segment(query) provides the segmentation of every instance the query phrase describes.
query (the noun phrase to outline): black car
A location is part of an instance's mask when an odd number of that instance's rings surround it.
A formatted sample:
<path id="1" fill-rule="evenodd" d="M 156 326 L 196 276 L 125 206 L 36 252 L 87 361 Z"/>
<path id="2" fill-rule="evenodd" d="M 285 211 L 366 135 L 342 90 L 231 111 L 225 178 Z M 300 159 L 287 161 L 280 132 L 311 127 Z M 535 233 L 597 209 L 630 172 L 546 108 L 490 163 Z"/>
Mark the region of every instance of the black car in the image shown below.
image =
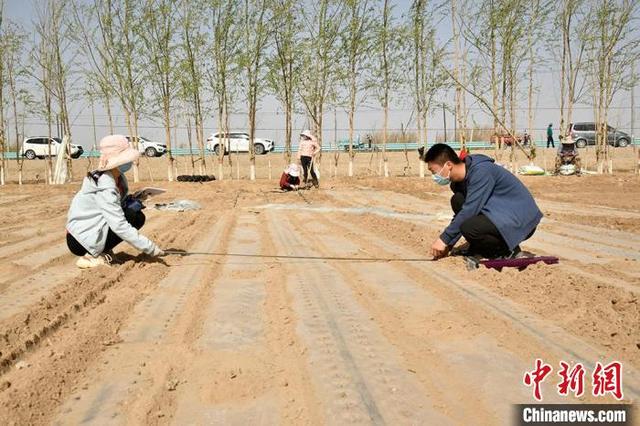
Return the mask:
<path id="1" fill-rule="evenodd" d="M 596 145 L 596 123 L 590 122 L 578 122 L 571 125 L 571 135 L 578 148 L 583 148 L 589 145 Z M 631 144 L 631 136 L 626 133 L 611 127 L 612 126 L 607 126 L 608 140 L 609 145 L 617 147 L 625 147 Z"/>

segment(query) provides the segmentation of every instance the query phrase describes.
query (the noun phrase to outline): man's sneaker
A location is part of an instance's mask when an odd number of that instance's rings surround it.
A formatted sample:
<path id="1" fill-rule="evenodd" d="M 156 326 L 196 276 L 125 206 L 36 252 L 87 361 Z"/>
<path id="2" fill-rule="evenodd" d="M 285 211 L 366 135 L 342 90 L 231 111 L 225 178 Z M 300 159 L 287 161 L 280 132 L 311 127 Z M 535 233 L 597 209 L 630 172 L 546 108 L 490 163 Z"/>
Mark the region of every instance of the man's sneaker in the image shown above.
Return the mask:
<path id="1" fill-rule="evenodd" d="M 102 254 L 97 257 L 94 257 L 88 254 L 76 260 L 76 266 L 81 269 L 93 268 L 98 266 L 105 265 L 109 266 L 112 259 L 110 255 L 106 254 Z"/>
<path id="2" fill-rule="evenodd" d="M 534 254 L 530 252 L 526 251 L 522 251 L 519 245 L 518 245 L 508 255 L 501 257 L 504 259 L 517 259 L 530 257 L 534 257 Z"/>

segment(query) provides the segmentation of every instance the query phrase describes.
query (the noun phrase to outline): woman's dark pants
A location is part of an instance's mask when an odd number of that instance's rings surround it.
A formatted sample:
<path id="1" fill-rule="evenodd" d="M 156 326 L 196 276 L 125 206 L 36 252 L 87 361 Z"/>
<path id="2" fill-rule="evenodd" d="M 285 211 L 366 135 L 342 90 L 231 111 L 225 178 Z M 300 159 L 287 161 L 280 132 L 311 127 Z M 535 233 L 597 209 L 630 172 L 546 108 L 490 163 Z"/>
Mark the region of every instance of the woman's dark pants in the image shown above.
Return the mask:
<path id="1" fill-rule="evenodd" d="M 306 185 L 308 178 L 308 173 L 310 169 L 313 184 L 317 184 L 318 180 L 315 171 L 313 167 L 311 167 L 312 157 L 308 156 L 302 156 L 300 157 L 302 168 L 303 166 L 303 181 Z"/>
<path id="2" fill-rule="evenodd" d="M 142 228 L 145 222 L 146 218 L 142 211 L 137 210 L 125 209 L 125 217 L 128 223 L 138 230 Z M 83 256 L 88 253 L 86 249 L 69 233 L 67 233 L 66 238 L 68 248 L 75 256 Z M 104 252 L 109 252 L 119 244 L 123 240 L 118 236 L 109 228 L 105 245 Z"/>

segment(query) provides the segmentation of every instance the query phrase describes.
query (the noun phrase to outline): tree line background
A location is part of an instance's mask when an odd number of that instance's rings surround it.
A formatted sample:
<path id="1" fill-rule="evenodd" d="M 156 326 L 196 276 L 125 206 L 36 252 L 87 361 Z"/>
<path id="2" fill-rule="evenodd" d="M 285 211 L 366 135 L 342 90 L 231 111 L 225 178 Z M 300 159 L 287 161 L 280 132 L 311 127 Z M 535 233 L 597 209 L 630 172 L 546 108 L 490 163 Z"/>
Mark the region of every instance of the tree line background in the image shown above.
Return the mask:
<path id="1" fill-rule="evenodd" d="M 632 89 L 636 80 L 635 63 L 640 53 L 638 17 L 640 3 L 633 0 L 415 0 L 403 5 L 386 0 L 322 0 L 301 2 L 289 0 L 42 0 L 35 2 L 31 32 L 4 16 L 4 0 L 0 0 L 0 183 L 4 184 L 6 169 L 5 151 L 20 150 L 27 115 L 36 115 L 46 121 L 50 137 L 59 124 L 65 148 L 73 141 L 71 106 L 78 101 L 105 109 L 109 132 L 113 133 L 116 111 L 122 111 L 129 135 L 138 136 L 141 119 L 161 121 L 167 150 L 167 177 L 172 181 L 176 173 L 174 156 L 176 115 L 180 114 L 188 128 L 189 142 L 200 154 L 191 161 L 203 172 L 217 169 L 217 177 L 224 180 L 224 152 L 213 160 L 205 154 L 205 123 L 213 119 L 219 132 L 231 132 L 230 117 L 238 109 L 247 113 L 247 131 L 253 141 L 261 99 L 271 95 L 279 102 L 284 122 L 284 161 L 291 161 L 294 114 L 305 114 L 309 126 L 322 144 L 328 113 L 342 108 L 348 114 L 349 176 L 354 174 L 356 112 L 365 106 L 377 106 L 382 116 L 380 175 L 388 176 L 386 145 L 389 138 L 389 111 L 394 103 L 408 106 L 417 143 L 425 146 L 434 128 L 434 113 L 444 108 L 455 115 L 456 140 L 464 146 L 470 136 L 467 129 L 477 126 L 469 111 L 479 107 L 491 120 L 492 134 L 514 136 L 520 127 L 532 133 L 540 73 L 559 69 L 548 76 L 560 82 L 560 134 L 566 133 L 577 103 L 590 104 L 598 130 L 596 153 L 599 173 L 605 171 L 609 154 L 605 131 L 615 94 Z M 64 183 L 69 179 L 70 157 L 58 154 L 55 166 L 50 156 L 45 163 L 48 183 Z M 255 180 L 255 153 L 250 145 L 250 178 Z M 532 160 L 536 153 L 516 143 L 511 150 L 520 149 Z M 518 122 L 518 112 L 525 104 L 527 123 Z M 133 165 L 134 182 L 139 180 L 138 164 Z M 20 183 L 23 159 L 17 158 Z"/>

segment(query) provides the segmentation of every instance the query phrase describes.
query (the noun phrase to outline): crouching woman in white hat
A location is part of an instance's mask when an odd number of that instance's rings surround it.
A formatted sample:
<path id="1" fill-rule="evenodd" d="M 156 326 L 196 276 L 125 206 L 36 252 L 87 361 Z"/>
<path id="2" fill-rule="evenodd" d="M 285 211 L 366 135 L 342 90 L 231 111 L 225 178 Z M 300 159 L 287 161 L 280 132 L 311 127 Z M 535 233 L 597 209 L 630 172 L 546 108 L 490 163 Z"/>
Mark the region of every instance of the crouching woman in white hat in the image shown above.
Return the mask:
<path id="1" fill-rule="evenodd" d="M 153 256 L 161 256 L 165 253 L 153 242 L 137 232 L 145 223 L 145 217 L 140 208 L 127 208 L 123 206 L 128 192 L 128 184 L 124 174 L 138 157 L 140 153 L 130 146 L 125 136 L 119 135 L 111 135 L 103 138 L 99 144 L 100 153 L 99 166 L 97 170 L 89 173 L 84 179 L 81 190 L 74 196 L 68 213 L 67 228 L 67 246 L 72 253 L 80 257 L 76 264 L 80 268 L 90 268 L 110 263 L 112 259 L 112 249 L 124 240 L 140 251 Z"/>
<path id="2" fill-rule="evenodd" d="M 281 176 L 280 182 L 279 182 L 281 190 L 286 191 L 298 190 L 300 186 L 300 173 L 298 165 L 294 163 L 292 163 L 284 170 Z"/>

